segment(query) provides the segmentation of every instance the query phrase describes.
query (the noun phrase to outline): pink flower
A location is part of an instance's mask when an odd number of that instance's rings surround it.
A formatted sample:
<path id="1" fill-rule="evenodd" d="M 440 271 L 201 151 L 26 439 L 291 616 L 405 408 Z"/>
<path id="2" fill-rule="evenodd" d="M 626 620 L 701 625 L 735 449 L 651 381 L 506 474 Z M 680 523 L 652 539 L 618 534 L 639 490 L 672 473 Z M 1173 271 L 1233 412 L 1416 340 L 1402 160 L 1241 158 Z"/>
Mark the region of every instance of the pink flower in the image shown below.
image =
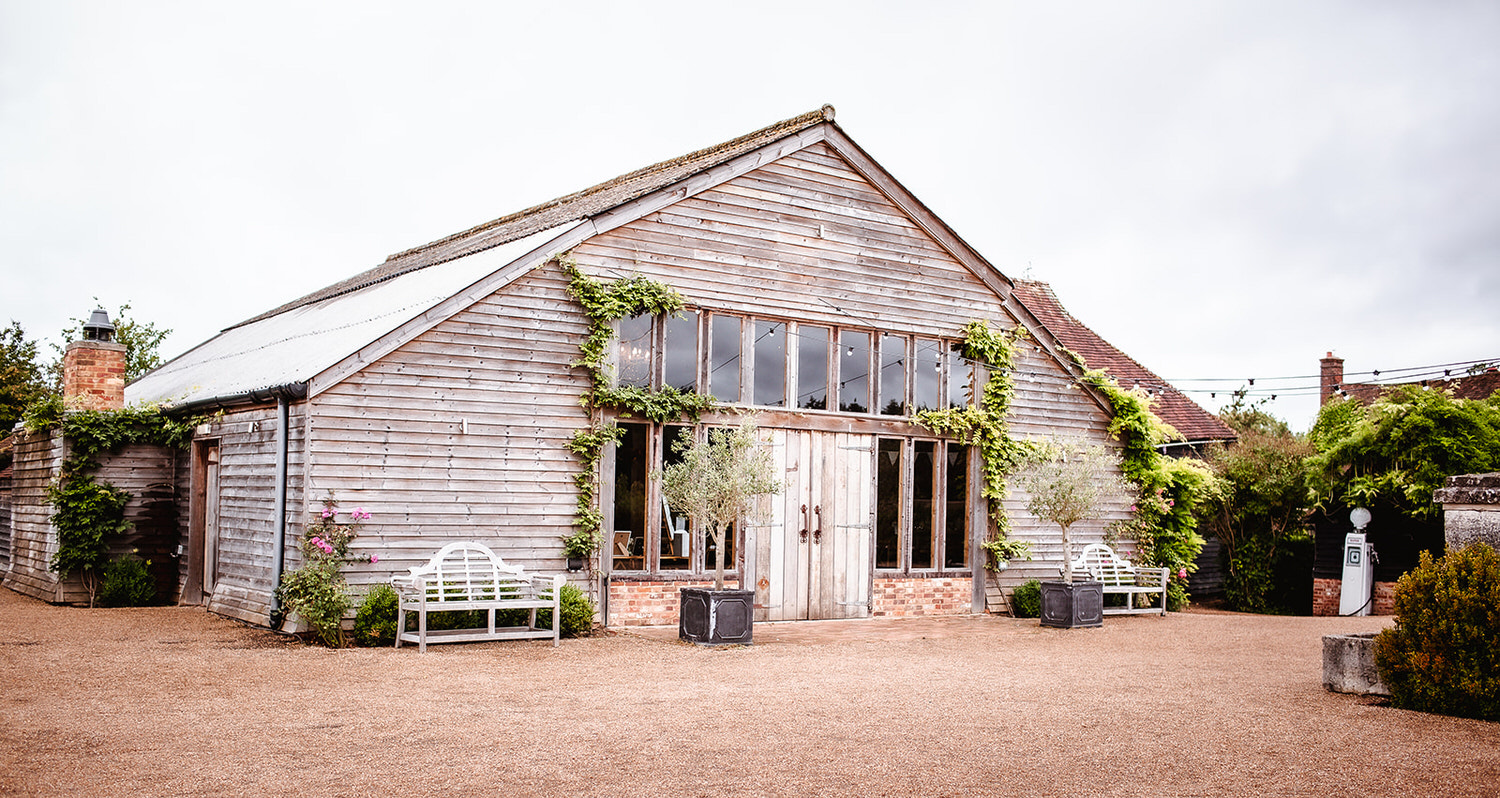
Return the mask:
<path id="1" fill-rule="evenodd" d="M 336 511 L 331 508 L 326 508 L 321 512 L 321 517 L 326 519 L 334 517 Z"/>
<path id="2" fill-rule="evenodd" d="M 1180 568 L 1177 576 L 1181 579 L 1187 579 L 1188 573 L 1185 568 Z"/>
<path id="3" fill-rule="evenodd" d="M 1131 505 L 1129 509 L 1133 512 L 1136 512 L 1138 508 L 1137 507 L 1136 505 Z"/>
<path id="4" fill-rule="evenodd" d="M 1168 500 L 1167 503 L 1167 507 L 1171 507 L 1175 506 L 1175 501 L 1173 500 Z"/>
<path id="5" fill-rule="evenodd" d="M 351 515 L 352 519 L 357 520 L 363 520 L 371 518 L 371 514 L 361 507 L 359 508 L 355 508 Z"/>
<path id="6" fill-rule="evenodd" d="M 311 536 L 310 540 L 313 544 L 321 547 L 324 544 L 321 538 L 317 536 Z"/>
<path id="7" fill-rule="evenodd" d="M 370 556 L 370 561 L 372 564 L 380 562 L 378 555 L 372 554 Z"/>

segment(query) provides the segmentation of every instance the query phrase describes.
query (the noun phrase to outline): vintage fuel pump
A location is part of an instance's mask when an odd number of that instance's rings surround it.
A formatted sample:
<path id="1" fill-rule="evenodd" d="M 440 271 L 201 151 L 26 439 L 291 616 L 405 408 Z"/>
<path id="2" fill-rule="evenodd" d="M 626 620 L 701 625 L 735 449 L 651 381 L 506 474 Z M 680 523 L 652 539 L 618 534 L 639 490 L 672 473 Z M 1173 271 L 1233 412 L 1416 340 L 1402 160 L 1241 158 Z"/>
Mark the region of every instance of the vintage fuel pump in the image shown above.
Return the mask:
<path id="1" fill-rule="evenodd" d="M 1343 567 L 1339 614 L 1344 616 L 1369 615 L 1373 582 L 1373 571 L 1377 558 L 1364 531 L 1371 518 L 1369 511 L 1362 506 L 1351 511 L 1350 520 L 1356 531 L 1347 534 L 1344 546 Z"/>

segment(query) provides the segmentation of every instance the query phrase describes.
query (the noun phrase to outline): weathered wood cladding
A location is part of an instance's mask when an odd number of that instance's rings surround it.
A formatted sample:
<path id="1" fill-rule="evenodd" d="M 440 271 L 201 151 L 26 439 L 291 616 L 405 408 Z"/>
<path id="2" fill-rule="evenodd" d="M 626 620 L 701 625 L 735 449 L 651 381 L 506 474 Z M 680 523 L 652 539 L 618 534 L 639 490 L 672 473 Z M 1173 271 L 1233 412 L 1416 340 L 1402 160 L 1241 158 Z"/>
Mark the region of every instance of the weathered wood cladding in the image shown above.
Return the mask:
<path id="1" fill-rule="evenodd" d="M 14 465 L 13 562 L 3 584 L 27 595 L 58 603 L 88 603 L 90 597 L 77 574 L 61 580 L 47 568 L 59 542 L 51 521 L 52 508 L 47 499 L 47 486 L 55 480 L 68 450 L 60 430 L 32 434 L 23 432 L 16 447 Z M 100 467 L 91 475 L 131 495 L 124 514 L 131 528 L 108 541 L 109 558 L 131 555 L 150 561 L 160 600 L 169 600 L 175 590 L 176 537 L 173 476 L 177 458 L 175 450 L 151 445 L 129 445 L 116 452 L 98 456 Z"/>
<path id="2" fill-rule="evenodd" d="M 1012 330 L 1016 324 L 993 291 L 938 244 L 825 144 L 818 144 L 583 243 L 573 253 L 587 271 L 606 276 L 639 273 L 674 285 L 696 306 L 714 310 L 927 336 L 957 337 L 964 324 L 978 318 Z M 1016 393 L 1009 427 L 1017 438 L 1076 437 L 1114 447 L 1119 445 L 1107 436 L 1108 415 L 1059 363 L 1022 341 L 1014 377 Z M 1015 490 L 1005 503 L 1013 534 L 1033 542 L 1033 560 L 1009 573 L 1039 575 L 1056 573 L 1063 559 L 1060 529 L 1039 521 L 1025 511 L 1026 496 Z M 810 413 L 800 422 L 789 412 L 770 410 L 767 425 L 847 429 L 846 416 Z M 1110 522 L 1129 518 L 1128 502 L 1121 502 L 1099 518 L 1073 528 L 1074 541 L 1101 541 Z M 886 425 L 885 434 L 899 434 L 889 421 L 881 419 L 851 426 Z M 924 434 L 908 426 L 907 434 Z"/>
<path id="3" fill-rule="evenodd" d="M 359 587 L 425 562 L 444 543 L 459 540 L 483 541 L 507 560 L 545 573 L 563 570 L 559 537 L 572 531 L 577 460 L 564 446 L 575 431 L 589 424 L 578 400 L 589 385 L 584 371 L 571 366 L 587 328 L 583 315 L 566 293 L 567 276 L 551 263 L 441 323 L 311 400 L 309 511 L 331 490 L 346 510 L 359 505 L 374 514 L 353 546 L 356 554 L 379 554 L 379 564 L 355 563 L 345 570 L 350 583 Z"/>
<path id="4" fill-rule="evenodd" d="M 175 501 L 176 497 L 175 474 L 179 452 L 172 448 L 147 444 L 132 444 L 99 459 L 100 466 L 93 476 L 131 494 L 124 516 L 130 527 L 124 534 L 110 541 L 110 557 L 134 556 L 150 563 L 149 571 L 157 582 L 158 601 L 169 600 L 177 589 L 177 550 L 180 540 L 177 536 Z"/>
<path id="5" fill-rule="evenodd" d="M 13 456 L 11 567 L 4 577 L 4 586 L 29 596 L 48 601 L 62 601 L 67 599 L 60 595 L 57 575 L 48 570 L 49 561 L 56 550 L 56 536 L 50 521 L 51 509 L 47 499 L 47 487 L 55 476 L 65 456 L 65 446 L 60 431 L 51 430 L 37 433 L 18 431 Z"/>
<path id="6" fill-rule="evenodd" d="M 278 411 L 274 404 L 229 412 L 214 419 L 195 439 L 219 441 L 218 580 L 206 604 L 211 611 L 251 622 L 265 624 L 270 614 L 273 565 L 277 550 L 274 544 L 276 493 L 275 476 L 278 445 Z M 297 541 L 302 529 L 304 441 L 306 403 L 296 403 L 289 406 L 286 532 L 284 543 L 288 568 L 295 562 Z M 187 482 L 179 493 L 178 512 L 183 517 L 190 515 Z"/>
<path id="7" fill-rule="evenodd" d="M 13 499 L 12 494 L 12 478 L 10 472 L 0 472 L 0 575 L 8 570 L 11 557 L 11 520 Z"/>

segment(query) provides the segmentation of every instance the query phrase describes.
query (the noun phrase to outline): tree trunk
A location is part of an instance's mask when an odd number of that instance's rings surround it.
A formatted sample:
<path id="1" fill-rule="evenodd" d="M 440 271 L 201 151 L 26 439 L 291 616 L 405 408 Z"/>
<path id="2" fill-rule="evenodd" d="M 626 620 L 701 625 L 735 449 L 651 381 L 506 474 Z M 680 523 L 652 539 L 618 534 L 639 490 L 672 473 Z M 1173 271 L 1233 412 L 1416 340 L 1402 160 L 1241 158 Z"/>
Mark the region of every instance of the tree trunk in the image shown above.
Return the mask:
<path id="1" fill-rule="evenodd" d="M 715 544 L 715 590 L 724 590 L 724 531 L 721 525 L 715 523 L 713 530 L 713 536 Z"/>
<path id="2" fill-rule="evenodd" d="M 1064 559 L 1063 574 L 1064 572 L 1064 582 L 1073 583 L 1072 546 L 1069 526 L 1062 526 L 1063 551 Z"/>

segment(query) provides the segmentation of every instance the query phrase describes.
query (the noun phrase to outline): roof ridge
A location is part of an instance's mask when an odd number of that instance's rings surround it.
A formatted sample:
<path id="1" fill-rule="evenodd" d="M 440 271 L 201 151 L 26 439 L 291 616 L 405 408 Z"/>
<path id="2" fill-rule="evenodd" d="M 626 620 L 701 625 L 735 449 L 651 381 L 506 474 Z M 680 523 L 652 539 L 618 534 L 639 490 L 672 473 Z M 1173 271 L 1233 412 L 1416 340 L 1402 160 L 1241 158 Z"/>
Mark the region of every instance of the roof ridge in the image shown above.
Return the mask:
<path id="1" fill-rule="evenodd" d="M 492 229 L 552 207 L 558 206 L 653 173 L 664 171 L 673 166 L 685 164 L 719 150 L 731 149 L 738 145 L 765 135 L 780 128 L 788 128 L 790 133 L 821 121 L 833 121 L 834 107 L 826 104 L 819 109 L 784 120 L 724 142 L 646 166 L 561 197 L 544 202 L 419 246 L 395 253 L 387 257 L 388 262 Z"/>
<path id="2" fill-rule="evenodd" d="M 834 121 L 834 106 L 826 104 L 816 110 L 786 119 L 718 144 L 640 168 L 595 185 L 492 220 L 420 246 L 394 253 L 379 265 L 322 288 L 225 329 L 243 326 L 316 302 L 358 290 L 418 270 L 479 252 L 528 235 L 599 214 L 684 178 L 713 167 L 745 152 L 781 139 L 821 123 Z"/>

